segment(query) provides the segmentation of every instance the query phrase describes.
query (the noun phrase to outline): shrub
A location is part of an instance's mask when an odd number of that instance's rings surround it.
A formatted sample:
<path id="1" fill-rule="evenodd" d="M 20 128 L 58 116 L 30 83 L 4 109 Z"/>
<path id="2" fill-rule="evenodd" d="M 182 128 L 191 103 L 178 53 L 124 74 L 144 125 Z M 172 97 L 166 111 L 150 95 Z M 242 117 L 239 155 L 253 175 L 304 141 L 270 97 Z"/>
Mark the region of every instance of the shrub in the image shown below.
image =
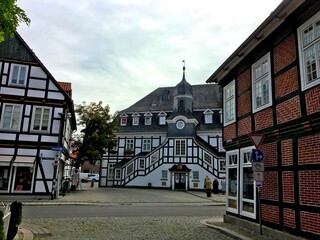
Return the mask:
<path id="1" fill-rule="evenodd" d="M 8 232 L 7 240 L 11 240 L 14 239 L 15 235 L 16 235 L 18 230 L 18 226 L 21 224 L 22 218 L 22 204 L 21 202 L 13 201 L 10 208 L 11 212 L 11 215 Z"/>

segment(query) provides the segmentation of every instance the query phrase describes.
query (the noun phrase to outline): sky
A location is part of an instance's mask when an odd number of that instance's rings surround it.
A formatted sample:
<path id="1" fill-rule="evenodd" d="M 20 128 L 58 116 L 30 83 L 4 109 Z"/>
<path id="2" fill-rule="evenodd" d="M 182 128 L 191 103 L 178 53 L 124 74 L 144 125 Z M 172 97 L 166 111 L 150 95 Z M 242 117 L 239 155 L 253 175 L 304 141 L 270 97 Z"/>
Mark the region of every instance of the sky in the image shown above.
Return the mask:
<path id="1" fill-rule="evenodd" d="M 185 60 L 186 72 L 186 79 L 191 85 L 204 84 L 210 76 L 271 13 L 282 1 L 280 0 L 161 0 L 17 0 L 18 6 L 22 8 L 31 20 L 30 27 L 22 23 L 18 28 L 18 32 L 54 77 L 57 81 L 72 82 L 73 99 L 75 104 L 97 102 L 102 101 L 104 106 L 109 104 L 111 113 L 122 110 L 130 106 L 159 87 L 173 87 L 181 81 L 182 75 L 183 60 Z"/>

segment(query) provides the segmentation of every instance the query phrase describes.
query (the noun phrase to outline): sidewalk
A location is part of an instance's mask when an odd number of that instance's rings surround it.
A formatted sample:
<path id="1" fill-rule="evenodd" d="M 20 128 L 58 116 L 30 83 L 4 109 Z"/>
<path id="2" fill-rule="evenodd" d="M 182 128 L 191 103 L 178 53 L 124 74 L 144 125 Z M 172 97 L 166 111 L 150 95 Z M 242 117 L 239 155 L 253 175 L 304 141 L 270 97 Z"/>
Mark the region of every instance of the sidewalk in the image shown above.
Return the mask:
<path id="1" fill-rule="evenodd" d="M 25 206 L 30 205 L 102 205 L 111 206 L 121 204 L 167 205 L 213 205 L 219 205 L 223 206 L 226 202 L 225 195 L 219 194 L 212 194 L 212 197 L 206 197 L 205 191 L 191 191 L 185 192 L 157 189 L 115 188 L 99 188 L 95 185 L 92 189 L 89 184 L 83 184 L 83 189 L 74 191 L 64 196 L 60 196 L 59 199 L 51 200 L 20 200 Z M 224 215 L 224 219 L 220 218 L 205 219 L 200 222 L 204 225 L 213 228 L 236 239 L 246 240 L 251 239 L 261 240 L 290 239 L 296 240 L 300 238 L 281 232 L 263 227 L 264 236 L 259 234 L 259 227 L 257 224 Z M 49 236 L 50 234 L 47 229 L 42 229 L 35 226 L 26 226 L 22 225 L 15 239 L 18 240 L 33 240 L 33 234 L 44 236 Z M 14 199 L 4 199 L 4 202 L 9 203 Z"/>

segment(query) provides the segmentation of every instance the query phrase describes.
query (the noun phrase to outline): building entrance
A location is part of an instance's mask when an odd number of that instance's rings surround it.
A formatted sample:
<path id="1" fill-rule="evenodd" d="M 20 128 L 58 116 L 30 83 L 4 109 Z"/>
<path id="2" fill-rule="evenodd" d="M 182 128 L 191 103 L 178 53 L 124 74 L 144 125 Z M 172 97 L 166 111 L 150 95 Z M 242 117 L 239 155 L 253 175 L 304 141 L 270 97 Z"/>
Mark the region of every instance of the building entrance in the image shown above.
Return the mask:
<path id="1" fill-rule="evenodd" d="M 174 175 L 175 183 L 175 189 L 178 190 L 185 190 L 186 188 L 186 173 L 176 173 L 174 174 L 175 176 Z"/>

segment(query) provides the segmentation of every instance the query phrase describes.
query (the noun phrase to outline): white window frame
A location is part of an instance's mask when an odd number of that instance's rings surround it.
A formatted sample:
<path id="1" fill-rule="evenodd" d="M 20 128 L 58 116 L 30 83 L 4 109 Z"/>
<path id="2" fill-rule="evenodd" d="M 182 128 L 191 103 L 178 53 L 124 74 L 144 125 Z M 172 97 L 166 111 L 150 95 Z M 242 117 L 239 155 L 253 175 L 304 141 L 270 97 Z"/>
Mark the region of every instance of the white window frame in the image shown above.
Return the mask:
<path id="1" fill-rule="evenodd" d="M 195 181 L 199 180 L 199 171 L 193 171 L 193 180 Z"/>
<path id="2" fill-rule="evenodd" d="M 108 174 L 107 179 L 113 179 L 115 173 L 114 169 L 114 165 L 116 164 L 112 163 L 109 163 L 108 166 Z"/>
<path id="3" fill-rule="evenodd" d="M 134 148 L 134 139 L 126 139 L 126 150 L 132 150 L 133 152 Z"/>
<path id="4" fill-rule="evenodd" d="M 186 143 L 187 145 L 186 139 L 175 139 L 175 155 L 178 156 L 186 156 Z"/>
<path id="5" fill-rule="evenodd" d="M 145 116 L 145 125 L 151 125 L 152 123 L 152 116 Z"/>
<path id="6" fill-rule="evenodd" d="M 132 125 L 135 126 L 139 125 L 139 121 L 140 115 L 138 113 L 134 113 L 132 116 Z"/>
<path id="7" fill-rule="evenodd" d="M 114 170 L 114 179 L 117 180 L 121 180 L 121 169 L 117 168 L 115 169 Z"/>
<path id="8" fill-rule="evenodd" d="M 212 111 L 209 109 L 208 109 L 204 112 L 204 116 L 205 124 L 212 124 L 213 122 L 213 111 Z"/>
<path id="9" fill-rule="evenodd" d="M 138 162 L 139 165 L 138 166 L 139 170 L 144 170 L 145 168 L 145 159 L 143 158 L 139 158 L 139 164 Z"/>
<path id="10" fill-rule="evenodd" d="M 270 53 L 268 53 L 265 55 L 252 65 L 252 105 L 253 113 L 260 111 L 268 107 L 272 106 L 272 88 L 271 81 L 272 83 L 271 74 L 271 66 Z M 261 105 L 257 106 L 257 88 L 261 83 L 261 88 L 260 86 L 262 96 L 261 99 Z M 268 87 L 267 91 L 263 91 L 263 87 Z M 258 76 L 257 72 L 259 68 L 259 74 Z"/>
<path id="11" fill-rule="evenodd" d="M 48 132 L 50 131 L 52 110 L 50 107 L 47 107 L 35 106 L 33 110 L 32 125 L 31 129 L 33 130 L 31 131 L 42 132 Z M 39 129 L 35 129 L 35 127 L 36 115 L 35 117 L 38 108 L 39 109 L 41 110 L 40 118 Z M 47 126 L 47 129 L 45 130 L 42 129 L 45 122 L 44 119 L 44 111 L 47 110 L 49 111 Z"/>
<path id="12" fill-rule="evenodd" d="M 15 131 L 19 131 L 20 129 L 21 121 L 22 109 L 22 105 L 14 104 L 3 104 L 2 118 L 1 121 L 1 128 L 7 130 Z M 12 106 L 12 110 L 10 114 L 10 127 L 6 127 L 4 126 L 5 122 L 5 111 L 7 106 Z M 19 112 L 18 115 L 20 116 L 15 116 L 14 117 L 16 108 L 19 108 Z M 13 128 L 14 121 L 17 121 L 17 128 Z"/>
<path id="13" fill-rule="evenodd" d="M 127 164 L 126 170 L 126 174 L 127 176 L 132 174 L 134 171 L 134 163 L 133 162 L 131 163 L 128 165 Z"/>
<path id="14" fill-rule="evenodd" d="M 158 114 L 159 120 L 159 125 L 165 125 L 166 123 L 166 118 L 167 114 L 165 112 L 161 112 Z"/>
<path id="15" fill-rule="evenodd" d="M 22 86 L 26 86 L 27 77 L 28 73 L 28 66 L 19 64 L 12 64 L 11 67 L 9 81 L 9 85 Z M 18 69 L 17 79 L 16 81 L 18 82 L 12 82 L 13 75 L 14 69 L 16 66 Z M 24 68 L 25 68 L 25 75 L 22 79 L 21 76 L 21 69 Z M 21 81 L 23 81 L 23 83 L 18 83 Z"/>
<path id="16" fill-rule="evenodd" d="M 159 160 L 159 156 L 157 151 L 156 153 L 152 154 L 150 158 L 150 165 L 154 164 L 155 163 Z"/>
<path id="17" fill-rule="evenodd" d="M 243 172 L 244 168 L 252 168 L 252 163 L 251 161 L 247 162 L 244 161 L 245 157 L 245 154 L 249 154 L 251 160 L 251 157 L 252 149 L 256 149 L 255 148 L 251 146 L 252 147 L 248 147 L 240 149 L 240 200 L 239 204 L 240 208 L 240 213 L 243 217 L 244 216 L 251 218 L 256 219 L 256 183 L 257 182 L 253 181 L 253 199 L 247 199 L 243 197 L 244 186 L 243 184 L 244 176 Z M 245 202 L 253 204 L 253 213 L 246 211 L 243 210 L 243 202 Z M 238 181 L 239 183 L 239 178 Z"/>
<path id="18" fill-rule="evenodd" d="M 229 212 L 236 213 L 237 215 L 239 207 L 238 194 L 239 196 L 238 188 L 238 184 L 239 178 L 238 174 L 239 160 L 239 151 L 237 150 L 233 150 L 231 151 L 227 151 L 226 154 L 226 177 L 227 181 L 226 190 L 226 210 Z M 236 189 L 236 196 L 229 196 L 229 187 L 231 183 L 229 181 L 229 169 L 236 169 L 237 176 Z M 229 200 L 235 201 L 237 205 L 237 207 L 235 208 L 229 207 Z M 236 156 L 237 160 L 237 162 L 236 163 L 229 160 L 229 156 L 230 158 L 232 156 Z"/>
<path id="19" fill-rule="evenodd" d="M 168 180 L 168 171 L 166 170 L 162 170 L 161 173 L 161 180 Z"/>
<path id="20" fill-rule="evenodd" d="M 320 25 L 316 27 L 316 23 L 319 23 L 320 19 L 320 11 L 311 18 L 303 24 L 297 29 L 298 40 L 299 54 L 299 61 L 301 72 L 300 70 L 301 87 L 303 91 L 313 87 L 320 84 L 320 29 Z M 313 65 L 315 68 L 313 72 L 317 75 L 309 82 L 308 77 L 306 62 L 306 56 L 307 50 L 310 50 L 313 54 L 315 61 Z M 308 31 L 309 35 L 305 36 L 310 38 L 304 38 L 304 31 Z M 318 27 L 318 32 L 314 30 Z M 305 45 L 305 39 L 307 42 Z"/>
<path id="21" fill-rule="evenodd" d="M 219 162 L 219 172 L 225 172 L 226 170 L 226 160 L 224 159 L 220 159 Z"/>
<path id="22" fill-rule="evenodd" d="M 151 151 L 151 139 L 143 139 L 142 152 L 147 152 Z"/>
<path id="23" fill-rule="evenodd" d="M 120 126 L 126 126 L 127 124 L 127 119 L 128 115 L 124 113 L 123 112 L 120 116 Z"/>
<path id="24" fill-rule="evenodd" d="M 235 96 L 235 80 L 233 80 L 233 81 L 223 88 L 223 112 L 224 126 L 226 126 L 235 122 L 236 115 Z M 228 119 L 227 116 L 230 115 L 230 116 Z"/>
<path id="25" fill-rule="evenodd" d="M 204 162 L 211 166 L 212 166 L 213 159 L 212 154 L 211 156 L 208 152 L 204 151 L 203 152 L 203 158 Z"/>

